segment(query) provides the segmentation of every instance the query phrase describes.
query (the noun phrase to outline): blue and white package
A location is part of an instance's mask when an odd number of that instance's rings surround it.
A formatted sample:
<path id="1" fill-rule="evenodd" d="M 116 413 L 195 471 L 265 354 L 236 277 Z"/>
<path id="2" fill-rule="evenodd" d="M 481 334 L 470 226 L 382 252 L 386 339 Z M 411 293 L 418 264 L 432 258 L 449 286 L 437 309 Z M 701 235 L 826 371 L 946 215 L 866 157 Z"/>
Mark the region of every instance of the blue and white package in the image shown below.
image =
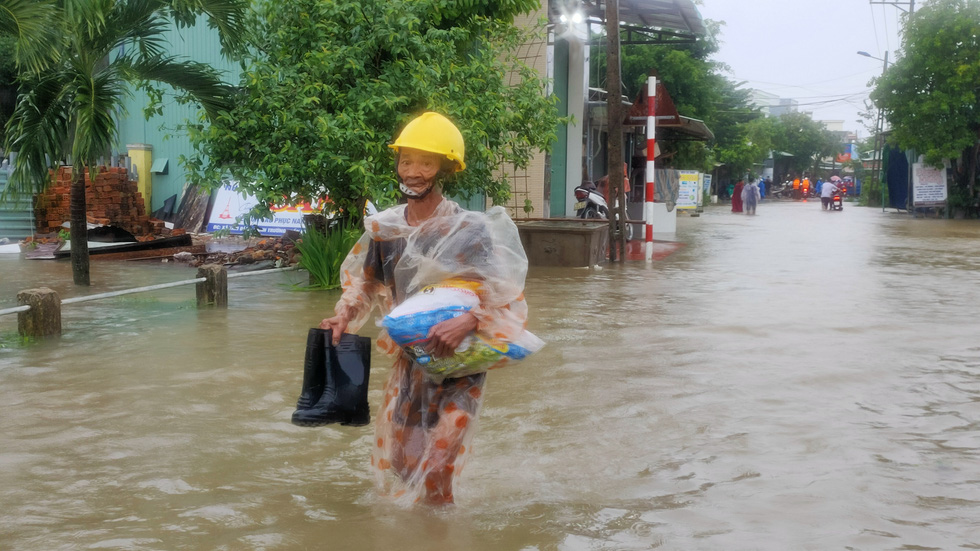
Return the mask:
<path id="1" fill-rule="evenodd" d="M 436 285 L 427 286 L 392 310 L 382 321 L 392 340 L 425 369 L 430 378 L 440 383 L 445 378 L 461 377 L 486 371 L 491 368 L 500 367 L 511 361 L 519 361 L 542 347 L 545 343 L 529 332 L 524 330 L 513 342 L 507 342 L 477 333 L 469 334 L 456 350 L 455 355 L 445 358 L 434 358 L 425 351 L 429 330 L 438 323 L 458 316 L 476 307 L 479 303 L 480 282 L 468 280 L 451 279 Z"/>
<path id="2" fill-rule="evenodd" d="M 400 346 L 413 346 L 427 339 L 430 328 L 443 321 L 457 317 L 479 305 L 479 296 L 480 282 L 458 279 L 449 279 L 439 284 L 426 286 L 394 308 L 381 322 L 393 340 Z"/>

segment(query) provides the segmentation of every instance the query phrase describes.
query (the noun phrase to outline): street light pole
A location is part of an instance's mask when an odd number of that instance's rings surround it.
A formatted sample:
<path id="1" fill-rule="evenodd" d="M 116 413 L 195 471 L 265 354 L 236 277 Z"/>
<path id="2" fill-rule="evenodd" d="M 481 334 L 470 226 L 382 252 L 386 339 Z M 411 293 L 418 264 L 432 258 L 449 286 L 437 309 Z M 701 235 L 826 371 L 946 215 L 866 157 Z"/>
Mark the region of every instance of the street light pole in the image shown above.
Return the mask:
<path id="1" fill-rule="evenodd" d="M 885 211 L 885 191 L 881 176 L 881 171 L 883 167 L 883 154 L 884 142 L 883 131 L 884 119 L 883 108 L 879 108 L 879 113 L 877 125 L 877 135 L 876 139 L 877 149 L 877 153 L 875 163 L 875 177 L 880 188 L 881 194 L 882 210 Z M 884 54 L 882 76 L 885 72 L 888 64 L 888 50 Z"/>
<path id="2" fill-rule="evenodd" d="M 904 11 L 911 17 L 915 12 L 915 0 L 869 0 L 870 5 L 879 4 L 890 4 Z M 913 187 L 912 163 L 910 160 L 907 174 L 908 186 L 906 204 L 907 211 L 911 214 L 914 206 Z M 883 62 L 883 74 L 888 65 L 888 53 L 886 50 Z M 882 210 L 885 211 L 884 196 L 884 189 L 882 186 Z M 883 124 L 883 115 L 879 109 L 879 124 Z M 858 52 L 859 54 L 876 59 L 865 52 Z M 901 4 L 908 4 L 908 11 Z M 882 149 L 885 141 L 882 138 Z M 877 133 L 883 132 L 883 127 Z"/>
<path id="3" fill-rule="evenodd" d="M 883 136 L 883 128 L 884 120 L 883 109 L 879 107 L 878 116 L 876 120 L 875 129 L 874 155 L 872 161 L 872 169 L 875 185 L 880 187 L 882 207 L 883 212 L 885 210 L 884 189 L 880 176 L 880 171 L 882 167 L 882 161 L 884 141 Z M 883 59 L 877 58 L 864 51 L 858 51 L 857 54 L 874 59 L 879 60 L 883 62 L 882 77 L 885 73 L 888 65 L 888 51 L 885 51 Z"/>

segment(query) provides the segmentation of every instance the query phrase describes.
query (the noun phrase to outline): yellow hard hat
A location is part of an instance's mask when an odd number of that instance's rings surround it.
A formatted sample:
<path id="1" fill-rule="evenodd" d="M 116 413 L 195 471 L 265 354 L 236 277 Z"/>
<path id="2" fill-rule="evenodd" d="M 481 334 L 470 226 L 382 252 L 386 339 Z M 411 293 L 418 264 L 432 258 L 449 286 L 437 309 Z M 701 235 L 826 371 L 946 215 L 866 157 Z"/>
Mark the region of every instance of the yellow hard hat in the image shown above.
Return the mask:
<path id="1" fill-rule="evenodd" d="M 411 148 L 423 151 L 440 154 L 457 163 L 459 170 L 465 170 L 464 155 L 465 147 L 462 135 L 457 127 L 447 118 L 441 114 L 429 111 L 420 115 L 408 123 L 398 136 L 394 143 L 388 146 L 397 152 L 402 147 Z"/>

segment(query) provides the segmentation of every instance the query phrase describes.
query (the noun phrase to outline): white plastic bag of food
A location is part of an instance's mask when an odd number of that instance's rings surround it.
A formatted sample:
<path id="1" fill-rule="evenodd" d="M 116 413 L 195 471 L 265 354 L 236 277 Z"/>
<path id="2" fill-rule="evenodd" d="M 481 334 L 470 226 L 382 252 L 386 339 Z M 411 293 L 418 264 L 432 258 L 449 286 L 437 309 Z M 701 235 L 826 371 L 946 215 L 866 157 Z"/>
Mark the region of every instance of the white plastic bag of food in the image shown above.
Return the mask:
<path id="1" fill-rule="evenodd" d="M 435 325 L 445 320 L 454 318 L 478 306 L 480 301 L 478 293 L 480 289 L 480 282 L 457 279 L 451 279 L 441 283 L 424 287 L 411 297 L 394 308 L 382 321 L 390 336 L 400 347 L 413 346 L 427 340 L 429 330 Z"/>
<path id="2" fill-rule="evenodd" d="M 440 383 L 444 378 L 454 378 L 476 374 L 523 359 L 543 347 L 544 342 L 526 330 L 510 341 L 490 337 L 477 332 L 466 337 L 452 356 L 444 358 L 434 358 L 425 351 L 431 327 L 445 320 L 454 318 L 478 306 L 481 284 L 475 280 L 449 279 L 438 284 L 426 286 L 391 311 L 382 322 L 392 340 L 425 369 L 430 378 Z"/>

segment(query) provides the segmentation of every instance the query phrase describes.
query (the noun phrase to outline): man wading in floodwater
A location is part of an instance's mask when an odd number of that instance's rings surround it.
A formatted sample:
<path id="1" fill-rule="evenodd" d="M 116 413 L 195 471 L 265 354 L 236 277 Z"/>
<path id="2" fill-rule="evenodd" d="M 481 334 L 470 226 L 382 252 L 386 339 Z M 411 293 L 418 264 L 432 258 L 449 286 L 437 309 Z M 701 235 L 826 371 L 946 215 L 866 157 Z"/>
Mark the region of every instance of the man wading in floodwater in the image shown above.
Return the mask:
<path id="1" fill-rule="evenodd" d="M 410 121 L 394 142 L 397 179 L 406 203 L 365 218 L 365 233 L 342 264 L 342 295 L 335 308 L 335 316 L 321 321 L 320 328 L 331 329 L 336 344 L 344 331 L 358 331 L 376 306 L 384 316 L 422 284 L 431 284 L 453 277 L 479 282 L 479 307 L 432 326 L 426 350 L 434 357 L 448 357 L 474 330 L 503 340 L 514 339 L 522 332 L 528 314 L 522 291 L 528 264 L 515 225 L 499 206 L 485 214 L 466 211 L 442 195 L 442 184 L 464 168 L 464 141 L 456 125 L 440 114 L 427 112 Z M 437 504 L 453 502 L 453 482 L 464 463 L 483 396 L 486 373 L 434 382 L 419 363 L 382 331 L 378 338 L 378 347 L 396 359 L 384 389 L 383 404 L 376 418 L 376 432 L 371 462 L 381 492 L 402 500 Z M 426 250 L 422 258 L 414 255 L 416 250 Z"/>

